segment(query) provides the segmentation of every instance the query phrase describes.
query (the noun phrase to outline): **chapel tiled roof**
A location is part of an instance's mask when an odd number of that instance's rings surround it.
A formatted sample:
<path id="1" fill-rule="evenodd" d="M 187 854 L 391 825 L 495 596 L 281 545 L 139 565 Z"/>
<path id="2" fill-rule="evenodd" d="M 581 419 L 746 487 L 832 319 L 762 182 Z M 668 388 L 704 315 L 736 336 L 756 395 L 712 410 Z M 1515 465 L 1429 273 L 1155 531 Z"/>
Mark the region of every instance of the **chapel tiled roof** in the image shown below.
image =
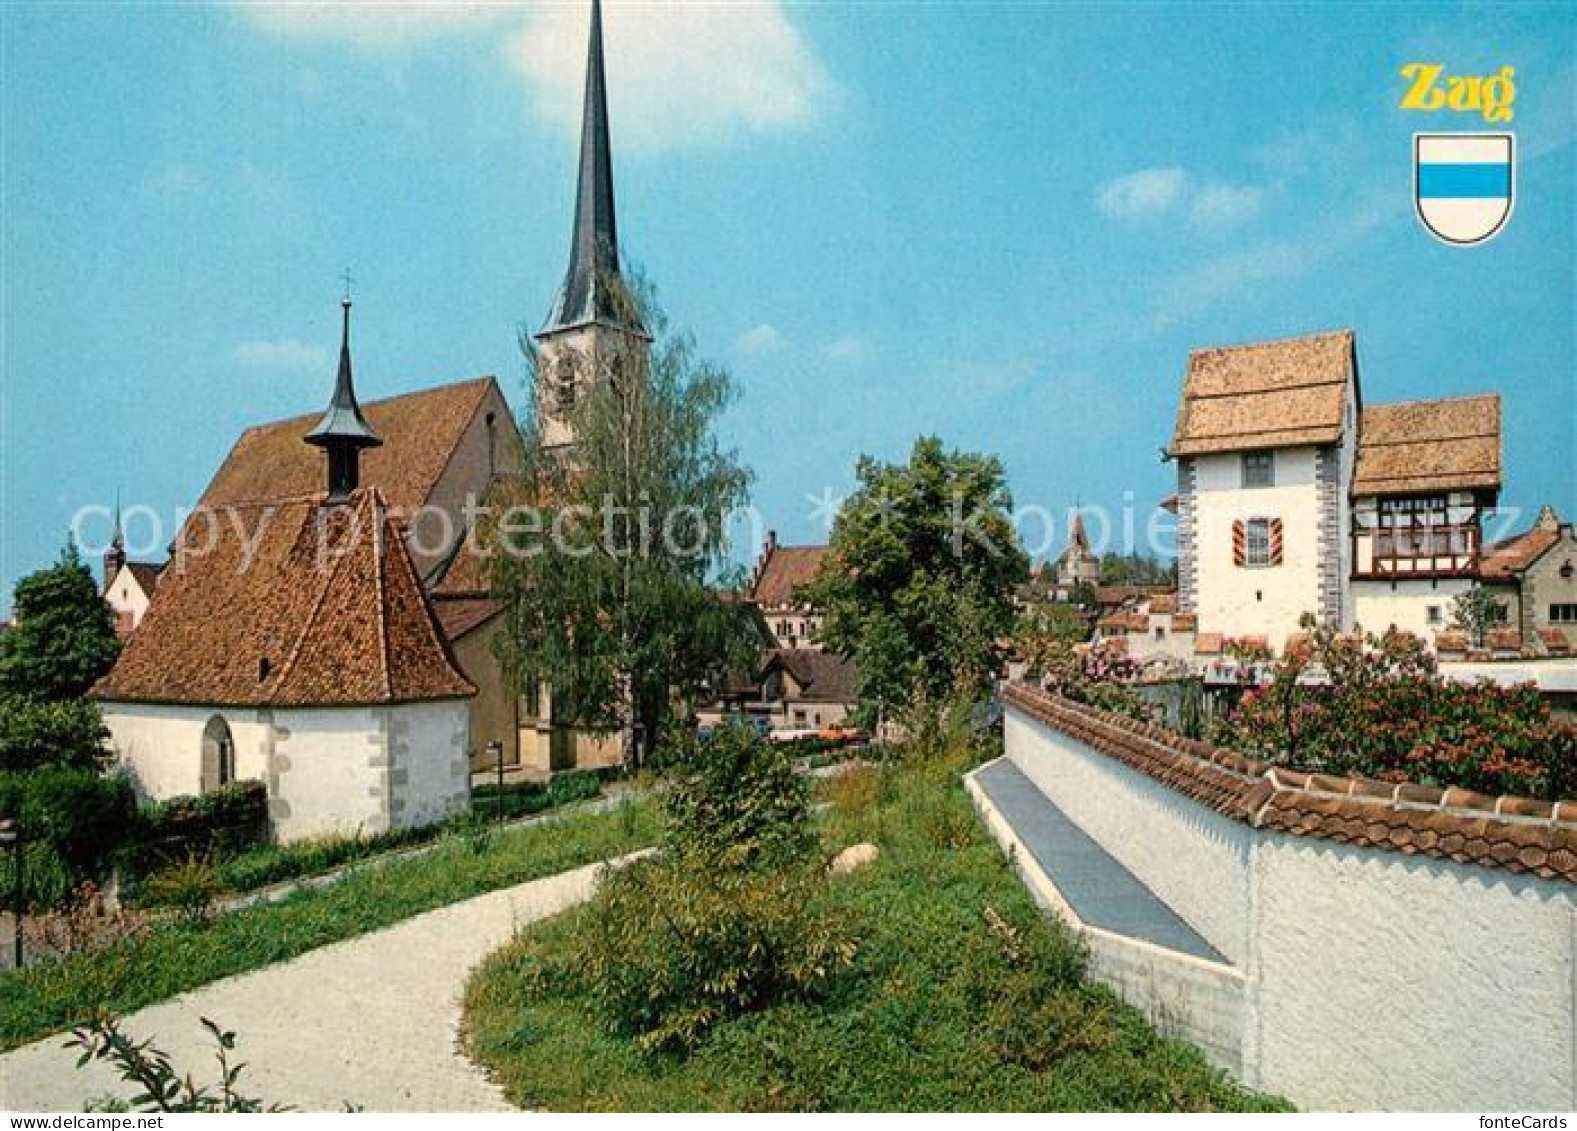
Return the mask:
<path id="1" fill-rule="evenodd" d="M 1190 353 L 1170 454 L 1175 457 L 1291 446 L 1333 444 L 1340 438 L 1347 386 L 1357 383 L 1354 336 L 1350 329 L 1236 346 L 1194 350 Z"/>
<path id="2" fill-rule="evenodd" d="M 1175 591 L 1168 591 L 1155 594 L 1151 598 L 1149 604 L 1149 611 L 1153 613 L 1166 614 L 1175 613 L 1177 605 L 1177 595 Z"/>
<path id="3" fill-rule="evenodd" d="M 824 545 L 798 546 L 773 546 L 767 556 L 752 587 L 751 597 L 764 608 L 778 608 L 799 605 L 795 590 L 813 580 L 829 548 Z"/>
<path id="4" fill-rule="evenodd" d="M 1008 704 L 1223 815 L 1255 827 L 1360 846 L 1577 882 L 1577 801 L 1545 802 L 1516 797 L 1490 797 L 1468 791 L 1290 771 L 1186 738 L 1158 724 L 1137 721 L 1022 685 L 1008 685 L 1002 698 Z"/>
<path id="5" fill-rule="evenodd" d="M 1101 606 L 1118 606 L 1128 601 L 1173 591 L 1171 586 L 1162 584 L 1111 584 L 1096 586 L 1094 592 L 1095 602 Z"/>
<path id="6" fill-rule="evenodd" d="M 449 462 L 465 430 L 495 382 L 490 375 L 366 403 L 361 408 L 369 424 L 384 440 L 383 446 L 366 450 L 360 456 L 360 482 L 366 486 L 376 486 L 392 508 L 407 512 L 424 505 Z M 209 485 L 198 507 L 213 508 L 228 504 L 304 496 L 320 489 L 323 478 L 323 453 L 300 441 L 320 421 L 320 411 L 250 428 L 241 435 Z"/>
<path id="7" fill-rule="evenodd" d="M 92 690 L 96 698 L 109 701 L 272 707 L 368 705 L 467 697 L 476 691 L 455 668 L 405 547 L 404 533 L 375 488 L 361 488 L 345 506 L 323 507 L 321 494 L 263 504 L 238 504 L 215 511 L 212 527 L 189 521 L 146 615 L 111 670 Z"/>
<path id="8" fill-rule="evenodd" d="M 1366 406 L 1360 418 L 1359 441 L 1351 491 L 1354 496 L 1500 488 L 1501 480 L 1501 407 L 1499 394 L 1483 395 Z"/>

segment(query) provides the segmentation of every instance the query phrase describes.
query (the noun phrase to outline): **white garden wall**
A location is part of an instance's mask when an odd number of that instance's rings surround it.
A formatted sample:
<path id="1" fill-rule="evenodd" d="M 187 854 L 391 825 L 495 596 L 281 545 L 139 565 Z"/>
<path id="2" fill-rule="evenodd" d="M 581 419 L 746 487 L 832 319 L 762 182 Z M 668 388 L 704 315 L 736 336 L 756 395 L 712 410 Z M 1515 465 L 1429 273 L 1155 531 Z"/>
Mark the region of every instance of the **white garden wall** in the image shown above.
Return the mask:
<path id="1" fill-rule="evenodd" d="M 1091 935 L 1095 969 L 1153 1014 L 1179 1013 L 1184 1035 L 1213 1034 L 1214 1058 L 1237 1071 L 1246 1084 L 1283 1094 L 1305 1107 L 1437 1110 L 1569 1110 L 1577 1104 L 1577 892 L 1568 881 L 1262 829 L 1224 816 L 1010 704 L 1005 725 L 1007 755 L 1060 809 L 1221 952 L 1241 979 L 1241 1003 L 1232 1000 L 1232 981 L 1194 959 L 1153 947 L 1119 946 Z M 1222 1027 L 1239 1026 L 1234 1054 Z M 1124 977 L 1123 956 L 1132 957 L 1138 973 Z"/>

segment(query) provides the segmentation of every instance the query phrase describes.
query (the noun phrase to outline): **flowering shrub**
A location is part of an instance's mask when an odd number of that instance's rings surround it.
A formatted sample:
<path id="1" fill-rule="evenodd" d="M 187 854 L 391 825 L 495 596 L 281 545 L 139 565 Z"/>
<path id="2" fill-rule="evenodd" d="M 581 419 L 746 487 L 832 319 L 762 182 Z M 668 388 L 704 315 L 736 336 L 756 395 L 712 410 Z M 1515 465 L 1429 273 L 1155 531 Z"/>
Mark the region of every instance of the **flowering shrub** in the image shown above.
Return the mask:
<path id="1" fill-rule="evenodd" d="M 1304 769 L 1447 787 L 1457 786 L 1485 793 L 1556 799 L 1577 795 L 1577 727 L 1552 719 L 1546 702 L 1531 684 L 1508 688 L 1486 683 L 1467 685 L 1443 680 L 1421 641 L 1407 633 L 1389 631 L 1381 636 L 1340 634 L 1305 617 L 1306 644 L 1269 667 L 1269 681 L 1248 692 L 1212 736 L 1219 743 L 1255 757 Z"/>
<path id="2" fill-rule="evenodd" d="M 27 951 L 31 954 L 63 958 L 79 952 L 104 950 L 126 940 L 142 938 L 148 934 L 151 924 L 147 915 L 121 908 L 110 909 L 98 885 L 89 880 L 77 885 L 60 909 L 26 917 L 23 924 Z"/>
<path id="3" fill-rule="evenodd" d="M 1098 644 L 1088 648 L 1065 644 L 1045 647 L 1038 653 L 1037 664 L 1045 687 L 1072 700 L 1141 720 L 1152 720 L 1157 709 L 1135 692 L 1131 686 L 1139 674 L 1139 666 L 1125 654 Z"/>

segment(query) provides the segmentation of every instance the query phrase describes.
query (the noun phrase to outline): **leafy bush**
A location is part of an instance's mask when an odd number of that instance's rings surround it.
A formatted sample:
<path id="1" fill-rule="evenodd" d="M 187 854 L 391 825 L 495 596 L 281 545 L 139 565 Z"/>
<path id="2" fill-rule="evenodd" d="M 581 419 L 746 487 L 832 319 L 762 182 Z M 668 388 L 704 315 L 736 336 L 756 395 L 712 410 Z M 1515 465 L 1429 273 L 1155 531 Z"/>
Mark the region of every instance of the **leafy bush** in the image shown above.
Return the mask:
<path id="1" fill-rule="evenodd" d="M 151 1038 L 138 1044 L 120 1030 L 118 1019 L 107 1013 L 95 1013 L 85 1025 L 75 1029 L 64 1047 L 82 1049 L 79 1068 L 92 1060 L 106 1061 L 117 1070 L 122 1080 L 142 1089 L 127 1102 L 128 1110 L 188 1113 L 255 1113 L 265 1111 L 261 1101 L 244 1096 L 236 1090 L 244 1064 L 230 1064 L 230 1055 L 235 1049 L 235 1032 L 223 1030 L 207 1018 L 199 1019 L 215 1042 L 219 1076 L 216 1087 L 197 1087 L 190 1073 L 183 1075 L 174 1067 L 168 1054 L 154 1046 Z M 284 1110 L 271 1106 L 268 1111 Z"/>
<path id="2" fill-rule="evenodd" d="M 45 701 L 14 694 L 0 693 L 0 771 L 26 771 L 48 766 L 64 766 L 77 769 L 99 771 L 106 768 L 112 756 L 106 745 L 108 734 L 96 703 L 86 700 Z"/>
<path id="3" fill-rule="evenodd" d="M 604 875 L 574 945 L 573 967 L 609 1031 L 632 1038 L 643 1052 L 691 1049 L 716 1022 L 781 1000 L 813 997 L 852 959 L 856 943 L 839 918 L 820 909 L 817 900 L 827 886 L 810 821 L 808 791 L 786 755 L 745 726 L 730 724 L 698 744 L 689 739 L 670 753 L 673 775 L 664 797 L 665 849 L 661 859 Z"/>
<path id="4" fill-rule="evenodd" d="M 1215 740 L 1252 756 L 1298 768 L 1447 787 L 1456 786 L 1490 794 L 1518 794 L 1551 800 L 1572 797 L 1577 788 L 1577 727 L 1552 719 L 1548 703 L 1531 684 L 1507 688 L 1485 682 L 1470 686 L 1441 678 L 1432 657 L 1415 637 L 1395 631 L 1360 639 L 1305 620 L 1308 644 L 1275 662 L 1269 682 L 1246 693 L 1236 709 L 1216 727 Z"/>
<path id="5" fill-rule="evenodd" d="M 67 890 L 79 879 L 92 877 L 103 870 L 113 850 L 121 843 L 135 816 L 135 801 L 129 782 L 121 776 L 102 776 L 90 770 L 61 766 L 47 766 L 32 770 L 0 772 L 0 812 L 17 819 L 24 841 L 47 844 L 71 872 Z"/>
<path id="6" fill-rule="evenodd" d="M 585 771 L 571 771 L 553 776 L 547 789 L 550 807 L 597 797 L 601 790 L 601 779 L 596 773 Z"/>
<path id="7" fill-rule="evenodd" d="M 675 857 L 638 865 L 605 876 L 577 937 L 573 960 L 610 1032 L 633 1039 L 645 1051 L 692 1049 L 715 1023 L 785 999 L 809 999 L 825 989 L 834 974 L 852 963 L 856 945 L 841 917 L 816 909 L 816 897 L 824 885 L 819 869 L 795 868 L 768 871 L 695 869 Z"/>
<path id="8" fill-rule="evenodd" d="M 65 905 L 78 878 L 77 874 L 53 844 L 40 840 L 25 843 L 23 849 L 23 888 L 21 905 L 36 913 Z M 17 906 L 14 865 L 9 851 L 0 858 L 0 903 L 8 910 Z"/>
<path id="9" fill-rule="evenodd" d="M 703 742 L 686 737 L 672 754 L 672 776 L 663 800 L 667 849 L 678 856 L 694 858 L 697 867 L 723 868 L 790 865 L 804 861 L 815 846 L 815 836 L 809 822 L 809 793 L 805 781 L 795 773 L 787 753 L 767 742 L 746 725 L 733 723 L 719 727 Z"/>
<path id="10" fill-rule="evenodd" d="M 215 901 L 224 893 L 224 884 L 210 859 L 193 855 L 183 862 L 166 868 L 144 881 L 141 891 L 141 900 L 146 906 L 166 907 L 175 911 L 182 922 L 191 925 L 203 923 L 210 918 Z"/>
<path id="11" fill-rule="evenodd" d="M 262 841 L 268 831 L 268 801 L 266 784 L 256 781 L 235 782 L 204 794 L 178 796 L 144 807 L 139 814 L 136 834 L 126 848 L 122 858 L 135 872 L 147 874 L 195 855 L 226 855 Z"/>

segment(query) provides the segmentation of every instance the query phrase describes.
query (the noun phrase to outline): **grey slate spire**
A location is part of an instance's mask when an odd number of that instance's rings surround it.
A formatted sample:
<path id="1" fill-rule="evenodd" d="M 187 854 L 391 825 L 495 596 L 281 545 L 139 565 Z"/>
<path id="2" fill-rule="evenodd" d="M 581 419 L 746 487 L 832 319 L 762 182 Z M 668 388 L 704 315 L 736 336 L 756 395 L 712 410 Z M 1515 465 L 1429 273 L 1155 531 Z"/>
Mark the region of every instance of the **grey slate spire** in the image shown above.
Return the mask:
<path id="1" fill-rule="evenodd" d="M 359 452 L 361 448 L 380 446 L 383 442 L 363 416 L 354 391 L 349 346 L 349 320 L 352 303 L 348 295 L 342 300 L 343 327 L 339 366 L 333 398 L 318 424 L 304 438 L 306 442 L 325 449 L 328 462 L 328 503 L 343 502 L 359 484 Z"/>
<path id="2" fill-rule="evenodd" d="M 599 320 L 620 326 L 629 322 L 629 315 L 621 316 L 617 299 L 607 284 L 619 274 L 618 251 L 610 141 L 604 67 L 600 0 L 592 0 L 575 215 L 569 264 L 565 280 L 541 334 L 548 334 Z"/>

